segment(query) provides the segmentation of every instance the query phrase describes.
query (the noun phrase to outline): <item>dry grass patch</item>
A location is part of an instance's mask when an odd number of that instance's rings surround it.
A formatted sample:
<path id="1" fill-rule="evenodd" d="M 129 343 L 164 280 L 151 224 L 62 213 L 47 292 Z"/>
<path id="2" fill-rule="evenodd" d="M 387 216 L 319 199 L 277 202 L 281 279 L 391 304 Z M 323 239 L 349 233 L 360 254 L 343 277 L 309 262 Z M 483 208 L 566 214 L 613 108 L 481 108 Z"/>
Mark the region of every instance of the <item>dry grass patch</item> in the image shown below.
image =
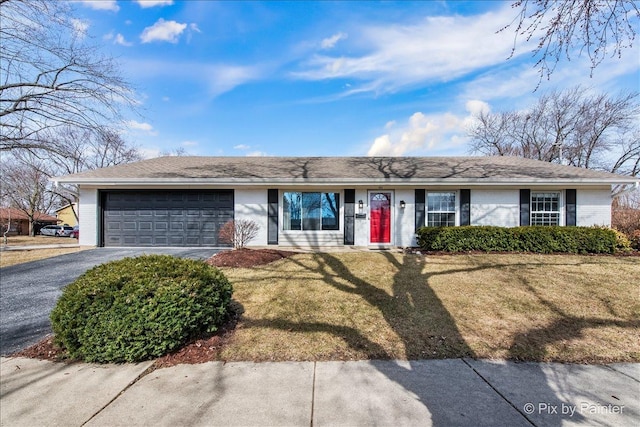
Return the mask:
<path id="1" fill-rule="evenodd" d="M 7 245 L 10 246 L 33 245 L 48 245 L 71 244 L 77 244 L 78 240 L 74 238 L 67 237 L 63 237 L 45 236 L 37 235 L 33 237 L 27 236 L 7 236 Z M 2 237 L 2 242 L 4 245 L 4 241 Z"/>
<path id="2" fill-rule="evenodd" d="M 640 300 L 637 283 L 640 272 L 639 258 L 510 254 L 430 256 L 384 252 L 360 252 L 356 253 L 304 254 L 252 269 L 223 269 L 235 288 L 234 297 L 246 310 L 232 339 L 219 357 L 226 360 L 289 360 L 410 359 L 458 357 L 499 358 L 526 360 L 603 363 L 614 361 L 640 361 Z"/>
<path id="3" fill-rule="evenodd" d="M 81 248 L 77 247 L 73 248 L 62 248 L 40 249 L 29 250 L 11 251 L 4 251 L 0 252 L 0 268 L 7 267 L 13 265 L 29 262 L 75 252 L 82 250 Z"/>

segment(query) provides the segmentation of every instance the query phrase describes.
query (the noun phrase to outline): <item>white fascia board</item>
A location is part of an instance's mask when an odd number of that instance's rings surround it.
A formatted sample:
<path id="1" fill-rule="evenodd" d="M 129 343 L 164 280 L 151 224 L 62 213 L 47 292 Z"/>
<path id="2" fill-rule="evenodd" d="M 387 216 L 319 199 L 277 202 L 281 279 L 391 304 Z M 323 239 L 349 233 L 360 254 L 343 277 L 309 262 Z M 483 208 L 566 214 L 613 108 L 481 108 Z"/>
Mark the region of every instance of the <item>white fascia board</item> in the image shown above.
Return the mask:
<path id="1" fill-rule="evenodd" d="M 60 177 L 62 178 L 52 178 L 57 182 L 93 186 L 102 188 L 128 186 L 178 187 L 180 186 L 209 187 L 213 185 L 217 187 L 271 186 L 280 187 L 290 185 L 321 186 L 331 185 L 354 186 L 377 186 L 382 185 L 405 186 L 424 186 L 428 185 L 449 186 L 459 186 L 463 185 L 476 186 L 549 186 L 584 185 L 609 185 L 636 184 L 638 181 L 636 177 L 609 179 L 582 178 L 578 179 L 509 179 L 505 178 L 492 180 L 482 179 L 451 178 L 441 179 L 436 178 L 422 179 L 387 179 L 383 178 L 369 179 L 338 179 L 334 178 L 320 179 L 297 178 L 275 179 L 247 179 L 181 178 L 177 179 L 143 178 L 138 179 L 124 178 L 117 178 L 107 179 Z"/>

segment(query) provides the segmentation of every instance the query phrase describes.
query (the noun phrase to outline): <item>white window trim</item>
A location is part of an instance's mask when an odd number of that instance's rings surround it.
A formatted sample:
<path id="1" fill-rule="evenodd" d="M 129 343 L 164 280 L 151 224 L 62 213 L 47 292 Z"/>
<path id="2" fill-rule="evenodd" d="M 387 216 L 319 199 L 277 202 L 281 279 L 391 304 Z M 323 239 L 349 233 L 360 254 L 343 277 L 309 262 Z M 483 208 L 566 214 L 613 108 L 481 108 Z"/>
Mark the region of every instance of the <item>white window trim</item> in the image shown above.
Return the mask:
<path id="1" fill-rule="evenodd" d="M 534 215 L 533 206 L 533 197 L 534 193 L 554 193 L 558 194 L 558 226 L 566 226 L 565 205 L 565 197 L 564 190 L 558 189 L 531 189 L 530 194 L 529 205 L 530 209 L 529 216 L 529 224 L 533 226 L 533 213 Z M 538 212 L 545 212 L 543 211 L 535 211 Z"/>
<path id="2" fill-rule="evenodd" d="M 428 195 L 431 193 L 454 193 L 455 200 L 454 201 L 454 211 L 455 215 L 454 222 L 454 226 L 460 226 L 460 190 L 438 189 L 425 189 L 425 204 L 424 211 L 425 215 L 424 219 L 425 221 L 425 226 L 428 226 L 428 213 L 429 215 L 428 206 Z M 446 213 L 450 213 L 450 211 L 433 211 L 435 212 Z"/>
<path id="3" fill-rule="evenodd" d="M 329 189 L 322 187 L 311 191 L 308 189 L 293 188 L 279 189 L 278 218 L 279 223 L 278 228 L 278 235 L 304 235 L 317 234 L 326 235 L 332 233 L 344 233 L 344 191 L 341 189 Z M 339 194 L 340 204 L 338 211 L 338 218 L 339 228 L 335 230 L 285 230 L 284 227 L 284 201 L 283 203 L 284 194 L 289 192 L 312 193 L 335 193 Z"/>

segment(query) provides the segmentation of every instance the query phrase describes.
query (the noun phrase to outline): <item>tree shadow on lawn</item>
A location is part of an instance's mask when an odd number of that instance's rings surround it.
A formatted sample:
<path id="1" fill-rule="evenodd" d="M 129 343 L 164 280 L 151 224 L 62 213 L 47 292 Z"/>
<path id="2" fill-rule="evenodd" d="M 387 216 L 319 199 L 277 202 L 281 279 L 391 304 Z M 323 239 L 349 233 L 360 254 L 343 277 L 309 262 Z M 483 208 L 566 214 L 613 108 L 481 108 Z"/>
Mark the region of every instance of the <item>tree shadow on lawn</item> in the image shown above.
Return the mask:
<path id="1" fill-rule="evenodd" d="M 539 327 L 533 327 L 517 334 L 512 339 L 508 358 L 515 360 L 545 360 L 548 346 L 555 343 L 581 338 L 585 330 L 609 327 L 627 328 L 636 329 L 640 328 L 640 320 L 625 320 L 594 317 L 588 317 L 576 316 L 568 313 L 550 300 L 546 298 L 524 278 L 520 282 L 537 301 L 555 315 L 554 321 L 547 325 Z M 613 316 L 619 317 L 611 305 L 605 302 L 608 312 Z"/>
<path id="2" fill-rule="evenodd" d="M 536 405 L 549 402 L 557 407 L 575 404 L 576 393 L 597 402 L 599 398 L 594 390 L 572 390 L 566 378 L 551 377 L 537 364 L 526 365 L 527 377 L 536 384 L 522 383 L 517 376 L 510 378 L 508 383 L 517 387 L 509 403 L 490 388 L 475 368 L 463 361 L 455 365 L 459 371 L 456 379 L 436 390 L 424 382 L 435 384 L 439 381 L 432 371 L 425 371 L 423 359 L 446 358 L 476 358 L 474 351 L 465 341 L 453 317 L 432 287 L 432 277 L 460 273 L 470 274 L 489 269 L 538 267 L 541 262 L 502 265 L 494 263 L 479 264 L 471 267 L 451 268 L 440 271 L 425 271 L 425 256 L 405 254 L 400 257 L 388 252 L 380 252 L 394 271 L 391 293 L 375 285 L 375 277 L 365 279 L 352 271 L 338 258 L 328 253 L 314 254 L 314 273 L 319 272 L 327 285 L 345 293 L 359 296 L 381 313 L 388 325 L 400 339 L 408 362 L 391 367 L 389 363 L 371 362 L 379 372 L 417 396 L 430 413 L 432 425 L 476 424 L 496 424 L 502 420 L 491 417 L 498 413 L 512 413 L 516 418 L 546 425 L 560 425 L 565 421 L 579 422 L 585 419 L 581 413 L 567 414 L 523 413 L 524 396 Z M 518 282 L 555 316 L 555 320 L 544 327 L 533 326 L 513 336 L 509 349 L 510 360 L 545 360 L 548 346 L 559 341 L 580 337 L 585 329 L 612 326 L 627 328 L 640 328 L 640 321 L 578 317 L 569 314 L 545 298 L 523 277 L 517 277 Z M 329 333 L 344 340 L 351 349 L 369 359 L 392 359 L 403 358 L 365 336 L 354 327 L 317 322 L 297 322 L 286 319 L 248 319 L 244 321 L 246 327 L 256 326 L 288 331 Z M 511 370 L 504 368 L 499 376 L 518 375 L 519 369 Z M 416 381 L 419 375 L 425 375 L 429 378 Z M 608 307 L 612 316 L 616 316 L 615 309 Z M 303 267 L 294 257 L 292 261 Z M 574 402 L 567 401 L 573 396 Z"/>
<path id="3" fill-rule="evenodd" d="M 499 416 L 506 416 L 512 421 L 530 423 L 529 417 L 499 396 L 469 365 L 461 361 L 449 369 L 458 369 L 455 379 L 448 383 L 432 371 L 425 370 L 423 359 L 444 358 L 475 358 L 474 352 L 465 341 L 454 319 L 430 285 L 431 278 L 438 275 L 473 272 L 501 267 L 495 264 L 482 264 L 469 268 L 455 268 L 437 272 L 425 272 L 426 257 L 405 253 L 400 259 L 390 253 L 381 253 L 395 270 L 391 294 L 355 274 L 339 259 L 328 253 L 319 253 L 314 256 L 325 283 L 343 292 L 360 296 L 367 302 L 378 309 L 391 329 L 397 334 L 402 342 L 408 362 L 402 366 L 381 362 L 371 362 L 377 370 L 406 390 L 415 394 L 430 413 L 432 425 L 456 425 L 472 423 L 476 425 L 494 425 L 502 421 Z M 364 336 L 355 328 L 317 322 L 294 322 L 287 319 L 248 319 L 244 321 L 246 327 L 253 326 L 300 332 L 325 332 L 344 339 L 348 346 L 357 352 L 364 352 L 369 359 L 395 359 L 399 356 L 391 353 L 381 345 Z M 536 385 L 538 393 L 548 396 L 554 393 L 544 380 Z M 567 416 L 561 414 L 544 420 L 545 425 L 560 425 Z M 539 351 L 544 352 L 545 342 L 535 343 L 540 345 Z M 570 420 L 579 421 L 581 417 L 577 414 Z M 541 379 L 546 377 L 543 371 L 538 368 Z M 527 333 L 515 337 L 515 343 Z M 429 377 L 417 380 L 420 375 Z"/>

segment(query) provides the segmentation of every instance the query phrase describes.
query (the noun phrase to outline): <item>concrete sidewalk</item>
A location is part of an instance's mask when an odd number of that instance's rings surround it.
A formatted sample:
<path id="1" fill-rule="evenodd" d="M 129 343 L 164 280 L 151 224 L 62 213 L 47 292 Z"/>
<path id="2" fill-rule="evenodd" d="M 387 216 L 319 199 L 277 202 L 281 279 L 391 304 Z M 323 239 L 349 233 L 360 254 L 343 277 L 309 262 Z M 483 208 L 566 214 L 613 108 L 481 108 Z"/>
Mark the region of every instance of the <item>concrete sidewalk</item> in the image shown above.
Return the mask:
<path id="1" fill-rule="evenodd" d="M 640 364 L 618 364 L 598 366 L 480 361 L 469 359 L 407 361 L 306 362 L 257 363 L 245 362 L 229 363 L 215 362 L 150 370 L 151 363 L 117 365 L 63 364 L 19 358 L 1 358 L 0 425 L 5 426 L 126 426 L 144 425 L 163 426 L 221 426 L 331 426 L 338 425 L 361 426 L 377 425 L 402 426 L 462 426 L 502 425 L 519 426 L 594 425 L 631 426 L 640 424 Z"/>

